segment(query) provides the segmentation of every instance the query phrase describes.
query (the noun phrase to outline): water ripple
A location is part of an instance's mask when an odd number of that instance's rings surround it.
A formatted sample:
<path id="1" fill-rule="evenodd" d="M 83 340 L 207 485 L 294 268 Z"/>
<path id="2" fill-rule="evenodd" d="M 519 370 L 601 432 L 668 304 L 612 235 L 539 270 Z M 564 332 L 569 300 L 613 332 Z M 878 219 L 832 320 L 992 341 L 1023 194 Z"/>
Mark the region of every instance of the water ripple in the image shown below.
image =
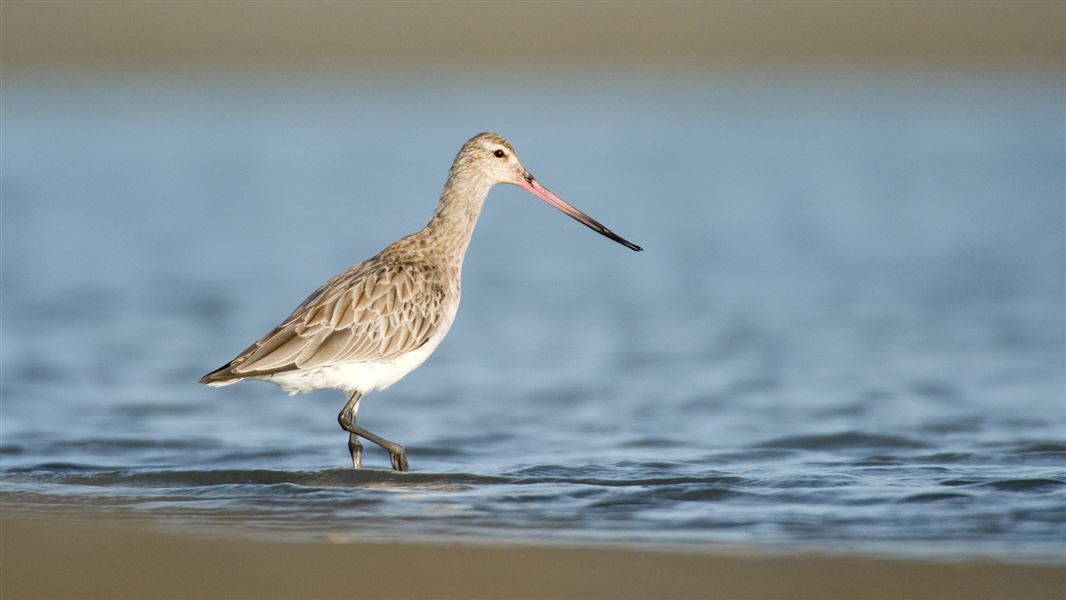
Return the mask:
<path id="1" fill-rule="evenodd" d="M 833 450 L 887 448 L 923 448 L 929 446 L 922 442 L 901 436 L 874 434 L 857 431 L 849 431 L 840 433 L 782 437 L 756 444 L 757 448 L 780 448 L 810 450 Z"/>
<path id="2" fill-rule="evenodd" d="M 990 482 L 986 484 L 999 490 L 1024 492 L 1033 491 L 1044 491 L 1062 486 L 1066 483 L 1060 480 L 1050 479 L 1010 479 Z"/>

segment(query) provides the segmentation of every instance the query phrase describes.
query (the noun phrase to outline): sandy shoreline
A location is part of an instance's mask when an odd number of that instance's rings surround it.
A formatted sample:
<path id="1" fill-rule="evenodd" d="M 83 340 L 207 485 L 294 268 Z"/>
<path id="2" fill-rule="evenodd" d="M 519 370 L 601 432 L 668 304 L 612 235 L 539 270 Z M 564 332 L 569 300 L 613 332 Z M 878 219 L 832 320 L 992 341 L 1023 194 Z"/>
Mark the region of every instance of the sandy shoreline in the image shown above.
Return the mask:
<path id="1" fill-rule="evenodd" d="M 537 548 L 506 546 L 275 542 L 183 536 L 111 519 L 106 523 L 72 519 L 52 520 L 39 513 L 24 514 L 7 510 L 0 513 L 0 596 L 7 598 L 340 598 L 703 598 L 1062 598 L 1066 587 L 1066 566 L 1021 565 L 986 562 L 941 562 L 830 556 L 810 554 L 782 556 L 649 551 L 636 549 Z"/>

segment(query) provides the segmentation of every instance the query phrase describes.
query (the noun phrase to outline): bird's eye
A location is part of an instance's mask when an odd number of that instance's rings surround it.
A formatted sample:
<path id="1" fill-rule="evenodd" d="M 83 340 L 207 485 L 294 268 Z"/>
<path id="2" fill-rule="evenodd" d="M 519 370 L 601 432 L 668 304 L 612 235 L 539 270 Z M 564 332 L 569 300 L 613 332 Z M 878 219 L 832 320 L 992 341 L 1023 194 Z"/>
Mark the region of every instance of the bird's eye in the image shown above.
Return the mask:
<path id="1" fill-rule="evenodd" d="M 504 151 L 500 149 L 496 149 L 494 153 L 494 156 L 498 158 L 504 158 L 506 155 Z"/>

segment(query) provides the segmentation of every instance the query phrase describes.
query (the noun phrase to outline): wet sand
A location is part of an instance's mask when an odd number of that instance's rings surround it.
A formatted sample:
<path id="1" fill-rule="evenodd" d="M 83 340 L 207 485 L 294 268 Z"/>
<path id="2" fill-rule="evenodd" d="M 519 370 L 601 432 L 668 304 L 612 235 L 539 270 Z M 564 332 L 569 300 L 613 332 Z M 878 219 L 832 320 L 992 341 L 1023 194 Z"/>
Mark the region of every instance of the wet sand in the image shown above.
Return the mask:
<path id="1" fill-rule="evenodd" d="M 480 545 L 282 542 L 186 536 L 115 518 L 89 520 L 65 515 L 58 519 L 40 513 L 22 514 L 7 510 L 0 514 L 0 598 L 486 598 L 895 598 L 1030 598 L 1062 598 L 1066 589 L 1066 566 L 1021 565 L 986 562 L 939 562 L 807 554 L 789 555 L 677 552 L 620 548 L 528 547 Z"/>

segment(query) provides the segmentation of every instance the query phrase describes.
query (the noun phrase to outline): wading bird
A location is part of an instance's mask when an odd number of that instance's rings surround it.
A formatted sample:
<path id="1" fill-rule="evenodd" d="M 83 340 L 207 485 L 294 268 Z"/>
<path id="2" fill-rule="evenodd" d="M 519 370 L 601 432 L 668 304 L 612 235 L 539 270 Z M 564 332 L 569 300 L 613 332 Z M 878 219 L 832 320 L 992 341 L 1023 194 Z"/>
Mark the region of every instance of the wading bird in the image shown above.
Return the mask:
<path id="1" fill-rule="evenodd" d="M 349 433 L 348 445 L 354 469 L 361 469 L 363 447 L 358 438 L 368 440 L 388 450 L 394 471 L 407 471 L 408 463 L 404 447 L 355 425 L 361 399 L 372 391 L 387 388 L 423 363 L 446 336 L 459 307 L 461 266 L 477 220 L 490 189 L 497 184 L 514 184 L 597 232 L 633 250 L 642 250 L 544 188 L 520 163 L 510 142 L 495 133 L 480 133 L 465 143 L 455 158 L 433 217 L 422 230 L 394 243 L 369 260 L 353 266 L 328 281 L 305 300 L 283 322 L 222 367 L 203 376 L 199 383 L 221 387 L 247 379 L 270 381 L 292 394 L 332 388 L 344 391 L 349 399 L 337 417 L 342 428 Z"/>

